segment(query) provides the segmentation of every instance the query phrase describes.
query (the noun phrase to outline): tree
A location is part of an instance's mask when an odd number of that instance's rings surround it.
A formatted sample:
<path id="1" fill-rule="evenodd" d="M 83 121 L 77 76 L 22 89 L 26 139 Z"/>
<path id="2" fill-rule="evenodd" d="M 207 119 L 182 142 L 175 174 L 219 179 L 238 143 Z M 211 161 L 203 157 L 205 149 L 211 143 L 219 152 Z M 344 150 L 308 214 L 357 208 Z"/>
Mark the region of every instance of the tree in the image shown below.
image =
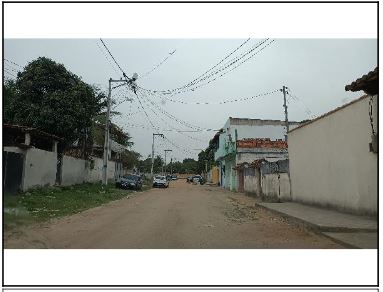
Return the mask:
<path id="1" fill-rule="evenodd" d="M 4 122 L 7 123 L 11 123 L 13 119 L 14 110 L 13 109 L 13 103 L 16 97 L 17 91 L 16 84 L 14 80 L 8 79 L 4 82 L 3 86 L 4 106 Z"/>
<path id="2" fill-rule="evenodd" d="M 121 160 L 123 164 L 123 166 L 127 168 L 127 169 L 131 169 L 139 164 L 139 160 L 141 156 L 141 154 L 135 151 L 131 150 L 125 150 L 121 155 Z"/>
<path id="3" fill-rule="evenodd" d="M 8 95 L 10 102 L 6 109 L 6 116 L 9 122 L 34 127 L 47 132 L 58 136 L 64 138 L 66 145 L 70 145 L 77 140 L 87 136 L 94 117 L 105 107 L 105 95 L 97 88 L 83 82 L 81 78 L 70 72 L 61 64 L 59 64 L 48 58 L 40 57 L 27 65 L 23 71 L 19 73 L 15 84 L 15 90 L 7 91 L 13 93 Z"/>

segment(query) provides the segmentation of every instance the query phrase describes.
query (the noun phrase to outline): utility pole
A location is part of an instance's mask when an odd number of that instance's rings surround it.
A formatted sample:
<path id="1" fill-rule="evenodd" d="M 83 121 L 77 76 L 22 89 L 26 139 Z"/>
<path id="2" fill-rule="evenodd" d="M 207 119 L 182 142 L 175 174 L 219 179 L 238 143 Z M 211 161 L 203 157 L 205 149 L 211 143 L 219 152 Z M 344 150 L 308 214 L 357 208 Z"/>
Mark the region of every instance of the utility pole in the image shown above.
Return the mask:
<path id="1" fill-rule="evenodd" d="M 153 175 L 154 161 L 154 139 L 156 135 L 163 137 L 164 137 L 164 135 L 159 133 L 153 133 L 152 151 L 152 157 L 151 172 L 151 176 L 153 179 Z"/>
<path id="2" fill-rule="evenodd" d="M 288 118 L 287 106 L 286 101 L 286 89 L 289 89 L 285 86 L 283 86 L 282 91 L 284 96 L 284 100 L 285 116 L 285 122 L 286 130 L 285 141 L 288 142 L 288 133 L 289 129 Z M 288 173 L 287 171 L 290 187 L 290 198 L 292 198 L 291 183 L 290 169 L 288 165 Z M 288 163 L 289 161 L 289 156 L 288 158 Z M 288 151 L 287 154 L 288 156 Z"/>
<path id="3" fill-rule="evenodd" d="M 165 154 L 165 159 L 164 163 L 165 167 L 165 176 L 166 174 L 166 154 L 167 152 L 171 152 L 173 150 L 166 149 L 168 150 L 164 150 Z"/>
<path id="4" fill-rule="evenodd" d="M 288 139 L 288 133 L 289 129 L 288 116 L 287 108 L 286 97 L 286 91 L 287 87 L 285 86 L 283 86 L 282 90 L 284 97 L 284 105 L 283 105 L 285 109 L 285 123 L 286 131 L 285 140 L 287 143 Z"/>
<path id="5" fill-rule="evenodd" d="M 171 160 L 170 164 L 171 170 L 170 169 L 171 176 L 173 174 L 172 167 L 172 157 Z"/>
<path id="6" fill-rule="evenodd" d="M 107 185 L 108 183 L 107 170 L 108 166 L 110 142 L 110 135 L 109 131 L 110 127 L 110 116 L 111 100 L 112 86 L 111 86 L 113 82 L 121 82 L 126 83 L 126 80 L 121 79 L 119 80 L 113 80 L 111 77 L 109 80 L 109 84 L 107 100 L 107 107 L 105 124 L 104 145 L 103 164 L 102 175 L 102 179 L 103 185 Z"/>
<path id="7" fill-rule="evenodd" d="M 104 148 L 103 163 L 103 175 L 102 177 L 104 186 L 105 184 L 106 186 L 108 182 L 107 173 L 107 169 L 109 150 L 109 124 L 110 116 L 111 96 L 111 88 L 112 78 L 110 78 L 109 81 L 109 85 L 107 101 L 107 108 L 105 124 Z"/>

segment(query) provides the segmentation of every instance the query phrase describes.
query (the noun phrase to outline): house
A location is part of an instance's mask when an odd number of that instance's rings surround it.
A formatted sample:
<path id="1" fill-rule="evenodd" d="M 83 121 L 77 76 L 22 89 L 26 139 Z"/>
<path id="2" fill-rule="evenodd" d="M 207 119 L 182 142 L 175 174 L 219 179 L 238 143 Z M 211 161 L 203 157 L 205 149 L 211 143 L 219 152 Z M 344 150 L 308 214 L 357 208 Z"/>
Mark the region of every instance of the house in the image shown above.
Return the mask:
<path id="1" fill-rule="evenodd" d="M 378 79 L 378 68 L 375 69 L 345 87 L 346 90 L 355 91 L 363 90 L 366 94 L 351 102 L 335 109 L 307 123 L 289 131 L 288 135 L 289 143 L 288 153 L 289 151 L 292 200 L 309 204 L 314 204 L 360 214 L 377 215 L 378 177 L 378 125 L 377 121 Z"/>
<path id="2" fill-rule="evenodd" d="M 42 186 L 55 184 L 56 180 L 57 164 L 57 143 L 64 140 L 58 137 L 31 127 L 17 125 L 3 124 L 3 183 L 4 193 L 8 194 L 12 194 L 22 190 L 26 190 L 31 187 L 38 185 Z"/>
<path id="3" fill-rule="evenodd" d="M 64 140 L 59 137 L 31 127 L 17 125 L 3 124 L 3 186 L 5 194 L 14 194 L 20 191 L 25 191 L 34 187 L 57 185 L 70 185 L 88 182 L 101 182 L 103 165 L 104 165 L 102 157 L 103 147 L 94 147 L 91 152 L 92 156 L 87 159 L 82 159 L 80 153 L 81 147 L 74 146 L 68 149 L 63 153 L 58 152 L 58 143 Z M 124 170 L 120 161 L 120 154 L 123 150 L 123 146 L 111 140 L 110 155 L 108 162 L 108 179 L 112 180 L 124 174 Z"/>
<path id="4" fill-rule="evenodd" d="M 223 127 L 214 137 L 212 142 L 215 146 L 215 159 L 219 165 L 219 180 L 220 186 L 228 189 L 237 191 L 240 184 L 237 171 L 236 166 L 244 162 L 251 162 L 257 159 L 264 158 L 273 161 L 287 158 L 287 146 L 286 142 L 282 140 L 285 136 L 286 132 L 285 125 L 285 121 L 277 120 L 264 120 L 258 119 L 236 118 L 230 117 Z M 291 129 L 300 125 L 300 122 L 288 122 Z"/>

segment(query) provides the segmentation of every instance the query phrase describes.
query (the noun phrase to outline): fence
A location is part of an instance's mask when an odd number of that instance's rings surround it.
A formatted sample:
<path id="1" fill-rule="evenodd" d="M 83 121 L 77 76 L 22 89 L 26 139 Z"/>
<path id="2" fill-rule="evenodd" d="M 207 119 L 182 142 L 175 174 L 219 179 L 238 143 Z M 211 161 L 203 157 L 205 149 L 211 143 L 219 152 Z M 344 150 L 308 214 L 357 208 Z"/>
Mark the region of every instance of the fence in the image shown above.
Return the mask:
<path id="1" fill-rule="evenodd" d="M 243 173 L 243 190 L 244 192 L 261 196 L 267 200 L 290 200 L 290 182 L 288 174 L 289 164 L 288 160 L 278 160 L 280 161 L 270 162 L 265 161 L 258 167 L 251 165 L 243 170 L 238 172 L 239 174 Z M 239 176 L 239 182 L 241 182 L 241 178 Z"/>

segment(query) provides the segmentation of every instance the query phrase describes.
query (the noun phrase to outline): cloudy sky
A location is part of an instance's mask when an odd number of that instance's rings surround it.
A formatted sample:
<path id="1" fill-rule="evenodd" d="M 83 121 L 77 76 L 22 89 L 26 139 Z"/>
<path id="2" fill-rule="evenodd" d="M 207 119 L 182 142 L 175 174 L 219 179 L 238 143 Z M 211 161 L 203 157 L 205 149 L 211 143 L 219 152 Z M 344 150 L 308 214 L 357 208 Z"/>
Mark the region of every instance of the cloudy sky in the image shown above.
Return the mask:
<path id="1" fill-rule="evenodd" d="M 156 139 L 156 153 L 163 155 L 163 149 L 172 149 L 172 158 L 179 160 L 188 157 L 196 158 L 199 150 L 206 148 L 214 133 L 210 131 L 190 132 L 179 132 L 175 130 L 192 130 L 197 127 L 204 129 L 220 129 L 229 117 L 269 119 L 284 119 L 283 96 L 279 91 L 265 96 L 226 104 L 216 104 L 221 101 L 231 99 L 246 98 L 278 90 L 284 85 L 288 87 L 293 97 L 289 97 L 288 102 L 289 120 L 299 121 L 323 114 L 362 95 L 362 93 L 351 93 L 344 90 L 344 86 L 377 67 L 377 39 L 283 39 L 277 38 L 261 51 L 233 70 L 205 85 L 211 79 L 198 83 L 201 87 L 174 95 L 146 94 L 147 91 L 138 91 L 138 97 L 124 87 L 113 90 L 112 97 L 120 102 L 128 98 L 133 99 L 119 104 L 115 110 L 122 112 L 121 116 L 113 117 L 113 121 L 130 133 L 135 143 L 133 149 L 147 157 L 151 152 L 152 133 L 158 131 L 152 129 L 151 121 L 156 128 L 166 136 L 168 140 Z M 140 76 L 136 83 L 142 88 L 156 91 L 174 89 L 187 84 L 215 65 L 247 40 L 246 38 L 226 39 L 110 39 L 103 39 L 113 55 L 124 71 L 130 76 L 135 72 Z M 99 39 L 4 39 L 5 76 L 11 78 L 20 67 L 10 62 L 23 66 L 40 56 L 45 56 L 65 65 L 67 69 L 82 77 L 85 82 L 97 85 L 106 91 L 109 78 L 119 79 L 123 74 L 112 61 Z M 214 69 L 218 68 L 230 60 L 247 52 L 263 39 L 250 38 L 242 47 Z M 213 77 L 217 77 L 241 62 L 237 62 Z M 212 104 L 197 105 L 197 102 L 207 102 Z M 243 60 L 253 54 L 248 54 Z"/>
<path id="2" fill-rule="evenodd" d="M 145 157 L 151 154 L 152 132 L 162 132 L 167 139 L 156 138 L 156 153 L 162 155 L 165 149 L 172 149 L 171 157 L 180 160 L 186 157 L 196 158 L 199 151 L 207 146 L 214 133 L 205 129 L 220 129 L 229 117 L 268 119 L 284 119 L 283 96 L 279 90 L 284 85 L 289 88 L 288 103 L 289 120 L 299 121 L 321 115 L 362 95 L 345 91 L 344 86 L 377 67 L 376 5 L 370 4 L 347 5 L 333 4 L 290 5 L 236 4 L 215 5 L 207 4 L 99 4 L 91 5 L 69 4 L 24 4 L 6 4 L 4 20 L 4 71 L 6 78 L 13 78 L 17 71 L 36 58 L 44 56 L 64 65 L 68 70 L 82 77 L 85 82 L 96 85 L 107 91 L 109 78 L 119 79 L 123 74 L 110 57 L 99 38 L 101 37 L 124 72 L 131 77 L 134 72 L 139 75 L 137 83 L 140 88 L 137 96 L 125 87 L 115 88 L 111 97 L 120 104 L 113 110 L 121 112 L 121 116 L 115 116 L 111 119 L 130 133 L 135 144 L 133 148 Z M 186 85 L 210 69 L 216 74 L 173 95 L 152 92 L 171 90 Z M 263 46 L 255 47 L 266 38 L 270 38 Z M 235 99 L 240 101 L 223 104 L 219 102 Z M 198 132 L 189 132 L 195 129 L 203 129 Z"/>

